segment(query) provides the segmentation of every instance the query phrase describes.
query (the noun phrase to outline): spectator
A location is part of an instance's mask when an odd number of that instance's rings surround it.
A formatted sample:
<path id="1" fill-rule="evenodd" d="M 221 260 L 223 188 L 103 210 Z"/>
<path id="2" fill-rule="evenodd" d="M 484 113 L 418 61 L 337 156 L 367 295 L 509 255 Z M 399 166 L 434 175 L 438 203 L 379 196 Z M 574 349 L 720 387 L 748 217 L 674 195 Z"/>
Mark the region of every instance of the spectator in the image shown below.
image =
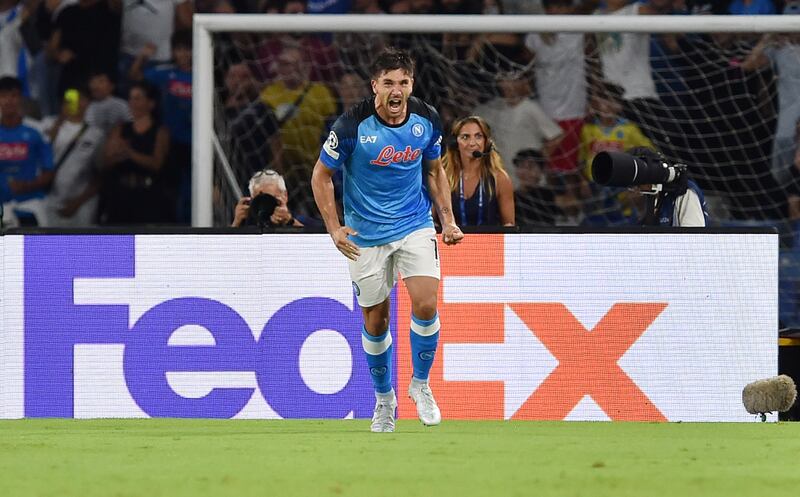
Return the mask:
<path id="1" fill-rule="evenodd" d="M 657 141 L 665 153 L 673 153 L 670 149 L 673 141 L 682 139 L 684 133 L 675 123 L 679 120 L 674 118 L 660 100 L 657 92 L 650 60 L 651 48 L 651 35 L 647 33 L 612 33 L 599 35 L 597 41 L 603 80 L 616 84 L 623 88 L 624 108 L 625 115 L 643 128 L 651 140 Z M 616 1 L 608 3 L 608 12 L 612 15 L 667 15 L 673 13 L 673 0 L 649 0 L 645 2 L 634 2 L 628 5 Z M 665 37 L 663 41 L 671 47 L 676 45 L 674 38 Z"/>
<path id="2" fill-rule="evenodd" d="M 444 158 L 443 164 L 450 188 L 454 217 L 459 226 L 492 225 L 513 226 L 515 222 L 514 201 L 514 189 L 508 174 L 504 168 L 502 159 L 495 146 L 489 125 L 481 117 L 474 115 L 457 121 L 452 128 L 452 136 L 456 139 L 448 145 Z"/>
<path id="3" fill-rule="evenodd" d="M 304 64 L 309 65 L 308 76 L 312 81 L 334 82 L 342 70 L 337 48 L 324 40 L 324 36 L 316 34 L 288 33 L 269 36 L 256 47 L 256 59 L 259 64 L 259 78 L 266 80 L 272 80 L 279 77 L 278 72 L 279 59 L 287 48 L 296 48 L 301 51 Z M 305 12 L 305 3 L 297 0 L 290 0 L 282 6 L 280 13 L 287 14 L 301 14 Z"/>
<path id="4" fill-rule="evenodd" d="M 103 71 L 96 71 L 89 76 L 89 85 L 92 101 L 89 105 L 86 112 L 86 121 L 92 126 L 99 127 L 106 135 L 117 125 L 131 120 L 130 110 L 126 101 L 114 95 L 114 85 L 108 73 Z"/>
<path id="5" fill-rule="evenodd" d="M 244 183 L 265 164 L 276 170 L 282 170 L 282 146 L 277 119 L 269 106 L 260 99 L 257 85 L 248 65 L 244 63 L 238 63 L 230 66 L 225 76 L 225 106 L 226 122 L 230 125 L 227 136 L 232 163 L 239 182 Z"/>
<path id="6" fill-rule="evenodd" d="M 624 91 L 623 96 L 624 100 L 645 99 L 653 99 L 657 97 L 649 63 L 650 33 L 606 33 L 597 35 L 597 46 L 599 53 L 603 79 L 621 86 Z M 607 3 L 607 10 L 602 12 L 614 15 L 630 15 L 651 14 L 651 7 L 641 2 L 634 2 L 627 5 L 623 2 L 616 1 Z M 656 0 L 659 4 L 670 0 Z"/>
<path id="7" fill-rule="evenodd" d="M 63 9 L 73 4 L 78 0 L 35 0 L 27 5 L 31 8 L 31 30 L 29 34 L 37 47 L 28 46 L 33 57 L 30 70 L 31 78 L 31 96 L 37 100 L 43 116 L 59 114 L 62 95 L 57 94 L 59 79 L 58 63 L 52 59 L 46 49 L 50 44 L 51 37 L 56 28 L 56 21 Z"/>
<path id="8" fill-rule="evenodd" d="M 410 13 L 413 14 L 423 15 L 426 14 L 435 14 L 435 6 L 433 0 L 410 0 Z"/>
<path id="9" fill-rule="evenodd" d="M 438 14 L 481 14 L 483 7 L 483 1 L 479 0 L 440 0 Z"/>
<path id="10" fill-rule="evenodd" d="M 58 95 L 63 95 L 66 89 L 83 85 L 93 71 L 103 71 L 112 75 L 116 69 L 119 48 L 120 26 L 119 14 L 110 8 L 107 0 L 80 0 L 75 4 L 65 7 L 56 20 L 56 28 L 51 38 L 48 49 L 51 58 L 60 64 L 61 72 L 58 88 Z"/>
<path id="11" fill-rule="evenodd" d="M 541 14 L 543 10 L 541 0 L 494 0 L 494 2 L 498 8 L 496 13 L 508 15 L 518 15 L 522 14 L 529 15 Z"/>
<path id="12" fill-rule="evenodd" d="M 789 218 L 794 225 L 794 229 L 796 233 L 796 237 L 800 236 L 800 117 L 795 124 L 795 131 L 794 142 L 792 151 L 791 180 L 788 184 L 788 210 Z M 796 248 L 800 249 L 800 245 L 796 245 Z"/>
<path id="13" fill-rule="evenodd" d="M 112 4 L 116 11 L 122 15 L 119 73 L 120 79 L 120 89 L 123 93 L 127 93 L 127 77 L 131 66 L 138 55 L 149 45 L 152 50 L 152 55 L 149 59 L 148 66 L 154 66 L 169 62 L 171 51 L 170 41 L 175 30 L 191 30 L 192 24 L 193 4 L 188 0 L 109 0 Z"/>
<path id="14" fill-rule="evenodd" d="M 337 47 L 342 66 L 364 74 L 368 73 L 371 60 L 375 53 L 380 53 L 387 44 L 387 36 L 383 33 L 340 32 L 333 35 L 334 45 Z M 355 0 L 352 7 L 351 12 L 355 14 L 379 14 L 386 13 L 379 4 L 378 0 Z"/>
<path id="15" fill-rule="evenodd" d="M 518 226 L 551 226 L 556 223 L 556 219 L 564 216 L 558 205 L 559 201 L 554 192 L 547 184 L 545 171 L 547 166 L 547 158 L 538 151 L 533 149 L 522 149 L 514 159 L 515 168 L 519 178 L 520 186 L 515 192 L 515 218 Z"/>
<path id="16" fill-rule="evenodd" d="M 772 148 L 772 174 L 782 184 L 789 178 L 789 172 L 792 167 L 796 128 L 795 124 L 800 118 L 800 35 L 794 33 L 790 34 L 764 34 L 741 64 L 742 69 L 749 72 L 773 64 L 776 73 L 778 100 L 778 118 Z M 784 12 L 789 11 L 792 6 L 800 6 L 800 4 L 789 4 Z"/>
<path id="17" fill-rule="evenodd" d="M 636 147 L 654 148 L 652 142 L 644 135 L 636 124 L 621 117 L 623 88 L 611 83 L 605 83 L 595 91 L 590 100 L 590 110 L 594 117 L 582 127 L 580 157 L 587 180 L 592 178 L 591 165 L 597 153 L 604 151 L 616 151 L 620 152 Z M 586 223 L 600 225 L 628 223 L 633 213 L 628 209 L 624 209 L 622 205 L 628 205 L 626 194 L 592 183 L 590 187 L 584 179 L 578 190 L 582 198 L 593 197 L 591 201 L 585 203 Z"/>
<path id="18" fill-rule="evenodd" d="M 84 88 L 66 90 L 62 105 L 62 112 L 49 128 L 48 134 L 51 140 L 55 162 L 55 176 L 52 187 L 45 200 L 47 213 L 45 226 L 66 227 L 85 227 L 96 223 L 98 200 L 99 180 L 95 166 L 101 150 L 104 137 L 103 130 L 89 124 L 85 118 L 90 101 L 88 90 Z"/>
<path id="19" fill-rule="evenodd" d="M 595 155 L 602 151 L 624 151 L 634 147 L 641 147 L 654 148 L 652 142 L 644 135 L 636 124 L 622 117 L 622 88 L 612 83 L 606 83 L 593 93 L 590 105 L 590 109 L 593 114 L 592 120 L 586 123 L 582 129 L 581 140 L 580 158 L 587 178 L 591 178 L 591 165 Z"/>
<path id="20" fill-rule="evenodd" d="M 411 9 L 410 0 L 394 0 L 396 1 L 390 2 L 389 9 L 389 14 L 411 14 Z"/>
<path id="21" fill-rule="evenodd" d="M 753 47 L 742 41 L 740 36 L 730 33 L 712 33 L 708 35 L 685 36 L 678 40 L 685 60 L 691 61 L 691 66 L 685 66 L 685 82 L 689 88 L 690 121 L 679 121 L 689 144 L 680 154 L 667 154 L 662 146 L 661 151 L 671 160 L 688 164 L 700 186 L 708 192 L 725 192 L 725 209 L 734 220 L 779 219 L 785 217 L 785 199 L 782 186 L 777 184 L 771 171 L 770 156 L 775 130 L 775 115 L 772 98 L 775 92 L 771 67 L 767 65 L 756 72 L 743 72 L 741 65 Z"/>
<path id="22" fill-rule="evenodd" d="M 273 227 L 304 227 L 303 223 L 294 217 L 288 208 L 288 193 L 284 178 L 274 170 L 265 169 L 255 173 L 250 179 L 248 186 L 250 196 L 242 197 L 236 205 L 232 227 L 248 226 Z M 267 200 L 270 196 L 275 200 L 265 202 L 266 208 L 257 212 L 250 207 L 259 203 L 259 199 Z"/>
<path id="23" fill-rule="evenodd" d="M 144 78 L 159 89 L 164 122 L 170 134 L 171 143 L 167 166 L 163 172 L 164 178 L 178 193 L 176 200 L 176 216 L 179 222 L 188 224 L 190 220 L 192 109 L 192 39 L 190 31 L 182 30 L 174 33 L 172 37 L 172 58 L 174 63 L 150 67 L 142 72 L 144 66 L 153 53 L 151 45 L 147 45 L 133 63 L 129 76 L 132 81 L 138 81 Z"/>
<path id="24" fill-rule="evenodd" d="M 351 3 L 358 3 L 358 0 L 351 2 L 351 0 L 307 0 L 306 8 L 308 13 L 313 14 L 345 14 L 351 11 Z"/>
<path id="25" fill-rule="evenodd" d="M 259 89 L 251 70 L 247 63 L 243 62 L 238 62 L 232 64 L 228 67 L 224 77 L 224 88 L 223 105 L 225 114 L 227 119 L 233 119 L 247 106 L 259 96 Z"/>
<path id="26" fill-rule="evenodd" d="M 24 40 L 23 31 L 23 26 L 26 22 L 30 14 L 30 10 L 20 0 L 0 0 L 0 77 L 11 76 L 20 79 L 23 86 L 23 94 L 28 95 L 28 86 L 27 75 L 31 57 Z"/>
<path id="27" fill-rule="evenodd" d="M 526 36 L 526 45 L 534 54 L 535 58 L 537 95 L 545 113 L 559 125 L 563 132 L 563 138 L 559 145 L 553 152 L 549 162 L 551 172 L 570 173 L 577 169 L 578 153 L 581 129 L 586 116 L 587 92 L 584 50 L 584 35 L 580 33 L 532 33 Z M 574 9 L 570 0 L 544 0 L 544 7 L 547 15 L 562 15 L 574 13 Z"/>
<path id="28" fill-rule="evenodd" d="M 146 83 L 133 83 L 129 91 L 129 105 L 133 121 L 118 125 L 113 129 L 104 149 L 104 166 L 106 179 L 101 196 L 101 223 L 108 225 L 123 225 L 174 222 L 174 211 L 171 207 L 175 192 L 169 192 L 164 183 L 162 174 L 170 144 L 169 133 L 165 126 L 159 124 L 154 115 L 158 100 L 156 89 Z"/>
<path id="29" fill-rule="evenodd" d="M 538 102 L 530 98 L 530 87 L 528 79 L 521 73 L 506 72 L 498 74 L 498 84 L 502 96 L 493 99 L 475 108 L 473 114 L 482 116 L 495 131 L 498 151 L 502 157 L 515 157 L 520 150 L 527 148 L 542 150 L 548 158 L 559 144 L 563 136 L 561 128 L 544 111 Z M 513 168 L 508 168 L 508 173 L 516 186 L 516 175 Z"/>
<path id="30" fill-rule="evenodd" d="M 348 71 L 343 74 L 335 84 L 335 88 L 337 96 L 338 108 L 336 114 L 341 114 L 371 94 L 363 78 L 355 72 Z"/>
<path id="31" fill-rule="evenodd" d="M 732 0 L 728 8 L 728 13 L 734 15 L 772 15 L 777 13 L 774 5 L 771 0 Z"/>
<path id="32" fill-rule="evenodd" d="M 277 80 L 264 88 L 261 93 L 261 99 L 273 109 L 279 125 L 283 147 L 282 159 L 287 181 L 295 188 L 291 196 L 295 198 L 294 210 L 310 215 L 315 211 L 314 203 L 309 181 L 311 170 L 317 157 L 315 152 L 324 133 L 327 117 L 336 111 L 336 102 L 330 90 L 323 84 L 314 82 L 309 79 L 309 68 L 300 49 L 296 47 L 287 47 L 281 54 L 276 64 Z"/>
<path id="33" fill-rule="evenodd" d="M 355 14 L 385 14 L 386 12 L 381 6 L 379 0 L 353 0 L 352 5 L 349 12 Z"/>
<path id="34" fill-rule="evenodd" d="M 730 3 L 730 0 L 685 0 L 685 12 L 692 15 L 724 15 L 728 13 L 728 7 Z"/>
<path id="35" fill-rule="evenodd" d="M 54 168 L 51 148 L 39 131 L 23 124 L 22 99 L 22 84 L 16 77 L 0 77 L 0 201 L 3 205 L 3 223 L 7 225 L 17 222 L 21 225 L 36 225 L 44 219 L 44 205 L 42 200 L 53 179 Z"/>

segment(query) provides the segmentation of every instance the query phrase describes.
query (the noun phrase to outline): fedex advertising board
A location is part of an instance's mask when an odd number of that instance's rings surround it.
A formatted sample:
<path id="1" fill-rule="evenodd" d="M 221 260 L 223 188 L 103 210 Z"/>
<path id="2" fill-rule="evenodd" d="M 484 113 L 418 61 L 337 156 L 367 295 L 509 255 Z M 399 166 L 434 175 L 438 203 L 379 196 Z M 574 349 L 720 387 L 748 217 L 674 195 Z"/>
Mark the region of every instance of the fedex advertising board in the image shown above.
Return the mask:
<path id="1" fill-rule="evenodd" d="M 53 417 L 367 418 L 372 414 L 374 398 L 361 345 L 361 313 L 356 304 L 345 261 L 326 235 L 6 235 L 2 239 L 2 319 L 0 323 L 0 418 Z M 469 235 L 460 246 L 441 246 L 442 272 L 439 309 L 443 329 L 430 381 L 445 418 L 683 421 L 753 421 L 741 405 L 741 390 L 746 383 L 777 374 L 777 234 L 566 234 Z M 403 393 L 411 376 L 409 337 L 410 302 L 401 282 L 392 294 L 391 332 L 395 336 L 396 390 Z M 401 394 L 398 414 L 409 419 L 416 416 L 412 403 Z"/>

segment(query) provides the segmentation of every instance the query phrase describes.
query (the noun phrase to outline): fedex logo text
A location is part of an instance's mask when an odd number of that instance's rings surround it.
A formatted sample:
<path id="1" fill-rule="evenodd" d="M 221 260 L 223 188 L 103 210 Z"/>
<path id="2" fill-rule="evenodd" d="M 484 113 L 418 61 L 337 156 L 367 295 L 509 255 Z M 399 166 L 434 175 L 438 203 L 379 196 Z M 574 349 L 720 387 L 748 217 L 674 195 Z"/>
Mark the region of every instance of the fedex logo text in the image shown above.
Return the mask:
<path id="1" fill-rule="evenodd" d="M 347 266 L 326 235 L 202 235 L 7 235 L 1 240 L 6 268 L 2 278 L 4 314 L 0 336 L 0 417 L 108 417 L 369 418 L 375 401 L 361 342 L 362 317 L 349 282 Z M 741 385 L 778 373 L 774 331 L 777 320 L 777 235 L 748 237 L 700 234 L 661 234 L 657 236 L 561 234 L 469 235 L 459 246 L 440 246 L 441 278 L 438 305 L 442 328 L 430 380 L 444 419 L 526 419 L 692 421 L 756 421 L 741 406 Z M 411 379 L 410 300 L 402 282 L 392 291 L 393 386 L 401 392 Z M 414 403 L 399 395 L 399 417 L 416 419 Z M 688 260 L 693 261 L 690 271 L 675 270 Z"/>
<path id="2" fill-rule="evenodd" d="M 542 302 L 503 302 L 503 297 L 491 298 L 485 286 L 478 293 L 492 303 L 459 303 L 447 298 L 447 287 L 440 293 L 439 308 L 444 332 L 440 338 L 442 360 L 434 364 L 431 382 L 445 417 L 480 419 L 565 419 L 588 396 L 603 413 L 606 419 L 663 421 L 668 419 L 619 364 L 619 360 L 637 341 L 667 307 L 665 302 L 612 304 L 592 329 L 586 329 L 565 304 Z M 505 275 L 508 269 L 503 256 L 505 243 L 502 236 L 488 236 L 479 241 L 467 236 L 457 258 L 451 253 L 460 249 L 446 246 L 442 248 L 442 274 L 480 276 L 491 279 Z M 400 384 L 410 380 L 411 372 L 402 358 L 398 361 Z M 478 405 L 466 410 L 458 399 L 476 397 L 483 399 Z M 401 405 L 401 416 L 413 416 L 413 406 Z M 400 306 L 410 306 L 407 293 L 399 292 Z M 405 310 L 398 313 L 401 329 Z"/>
<path id="3" fill-rule="evenodd" d="M 271 408 L 282 417 L 293 418 L 318 417 L 342 418 L 351 413 L 356 417 L 371 416 L 374 400 L 368 374 L 354 374 L 340 391 L 330 394 L 317 393 L 306 385 L 297 360 L 306 338 L 318 330 L 334 329 L 344 336 L 350 346 L 353 370 L 366 371 L 360 340 L 360 310 L 352 311 L 337 301 L 325 298 L 307 298 L 291 302 L 272 315 L 257 340 L 241 316 L 229 306 L 214 300 L 196 297 L 177 298 L 162 302 L 145 312 L 132 326 L 128 325 L 128 307 L 121 305 L 74 305 L 73 282 L 76 278 L 134 278 L 134 238 L 130 236 L 103 236 L 87 237 L 33 236 L 25 239 L 25 381 L 24 404 L 26 417 L 73 417 L 73 375 L 74 347 L 78 344 L 124 344 L 124 376 L 130 395 L 142 410 L 150 416 L 230 418 L 240 412 L 254 394 L 254 388 L 216 388 L 201 398 L 186 398 L 174 392 L 167 381 L 166 372 L 254 372 L 260 392 Z M 214 346 L 171 346 L 167 344 L 174 331 L 185 325 L 197 325 L 209 331 L 214 339 Z"/>

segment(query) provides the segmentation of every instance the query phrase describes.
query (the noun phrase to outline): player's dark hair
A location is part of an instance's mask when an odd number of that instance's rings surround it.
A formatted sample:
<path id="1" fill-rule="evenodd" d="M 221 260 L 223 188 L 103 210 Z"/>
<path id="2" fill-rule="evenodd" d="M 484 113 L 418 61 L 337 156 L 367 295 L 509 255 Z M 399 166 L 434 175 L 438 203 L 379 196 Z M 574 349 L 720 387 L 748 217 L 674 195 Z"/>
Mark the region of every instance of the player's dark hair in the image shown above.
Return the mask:
<path id="1" fill-rule="evenodd" d="M 22 92 L 23 88 L 21 81 L 17 78 L 10 76 L 6 76 L 4 77 L 0 77 L 0 92 L 17 91 Z"/>
<path id="2" fill-rule="evenodd" d="M 388 47 L 375 58 L 370 67 L 370 73 L 372 78 L 376 78 L 384 72 L 399 69 L 403 70 L 413 77 L 415 70 L 415 64 L 410 54 L 404 50 L 392 47 Z"/>

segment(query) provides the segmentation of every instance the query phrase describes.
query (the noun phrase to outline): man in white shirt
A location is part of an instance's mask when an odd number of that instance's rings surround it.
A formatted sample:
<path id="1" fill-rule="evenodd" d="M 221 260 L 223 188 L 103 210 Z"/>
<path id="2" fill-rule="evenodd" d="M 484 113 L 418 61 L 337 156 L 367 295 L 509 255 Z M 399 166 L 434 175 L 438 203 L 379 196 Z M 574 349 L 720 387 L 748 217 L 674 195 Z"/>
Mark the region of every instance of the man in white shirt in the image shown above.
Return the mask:
<path id="1" fill-rule="evenodd" d="M 99 180 L 96 173 L 95 162 L 103 142 L 104 134 L 100 128 L 90 125 L 85 119 L 90 100 L 86 90 L 70 89 L 65 94 L 60 116 L 49 123 L 47 134 L 51 140 L 56 168 L 55 177 L 50 191 L 45 198 L 46 217 L 40 225 L 54 227 L 84 227 L 96 224 Z"/>
<path id="2" fill-rule="evenodd" d="M 19 78 L 18 69 L 20 53 L 24 46 L 22 37 L 20 31 L 20 27 L 23 21 L 24 13 L 23 4 L 15 0 L 0 0 L 0 76 L 11 76 Z"/>
<path id="3" fill-rule="evenodd" d="M 764 35 L 741 64 L 741 68 L 746 71 L 756 71 L 771 64 L 775 70 L 778 99 L 778 118 L 772 148 L 772 174 L 781 184 L 791 180 L 796 144 L 796 125 L 800 117 L 800 33 L 782 34 L 769 33 Z M 784 10 L 784 16 L 800 12 L 800 3 L 789 3 Z"/>
<path id="4" fill-rule="evenodd" d="M 520 150 L 531 148 L 542 151 L 548 157 L 558 145 L 563 135 L 560 126 L 548 116 L 537 101 L 530 98 L 530 84 L 528 78 L 522 73 L 513 73 L 509 72 L 498 75 L 498 85 L 501 95 L 475 108 L 473 114 L 484 118 L 492 127 L 498 151 L 503 159 L 505 167 L 516 187 L 518 182 L 512 160 Z"/>
<path id="5" fill-rule="evenodd" d="M 630 100 L 645 98 L 658 98 L 651 72 L 650 59 L 650 33 L 610 33 L 598 35 L 598 46 L 604 79 L 621 86 L 624 90 L 623 99 Z M 641 2 L 635 2 L 609 13 L 613 15 L 637 15 L 650 13 Z"/>
<path id="6" fill-rule="evenodd" d="M 149 67 L 169 62 L 171 58 L 171 48 L 170 41 L 174 30 L 191 29 L 192 25 L 193 3 L 187 0 L 109 0 L 112 4 L 122 15 L 121 37 L 120 44 L 120 81 L 123 91 L 127 89 L 127 77 L 130 67 L 137 56 L 144 50 L 153 51 L 153 55 L 149 59 Z"/>

